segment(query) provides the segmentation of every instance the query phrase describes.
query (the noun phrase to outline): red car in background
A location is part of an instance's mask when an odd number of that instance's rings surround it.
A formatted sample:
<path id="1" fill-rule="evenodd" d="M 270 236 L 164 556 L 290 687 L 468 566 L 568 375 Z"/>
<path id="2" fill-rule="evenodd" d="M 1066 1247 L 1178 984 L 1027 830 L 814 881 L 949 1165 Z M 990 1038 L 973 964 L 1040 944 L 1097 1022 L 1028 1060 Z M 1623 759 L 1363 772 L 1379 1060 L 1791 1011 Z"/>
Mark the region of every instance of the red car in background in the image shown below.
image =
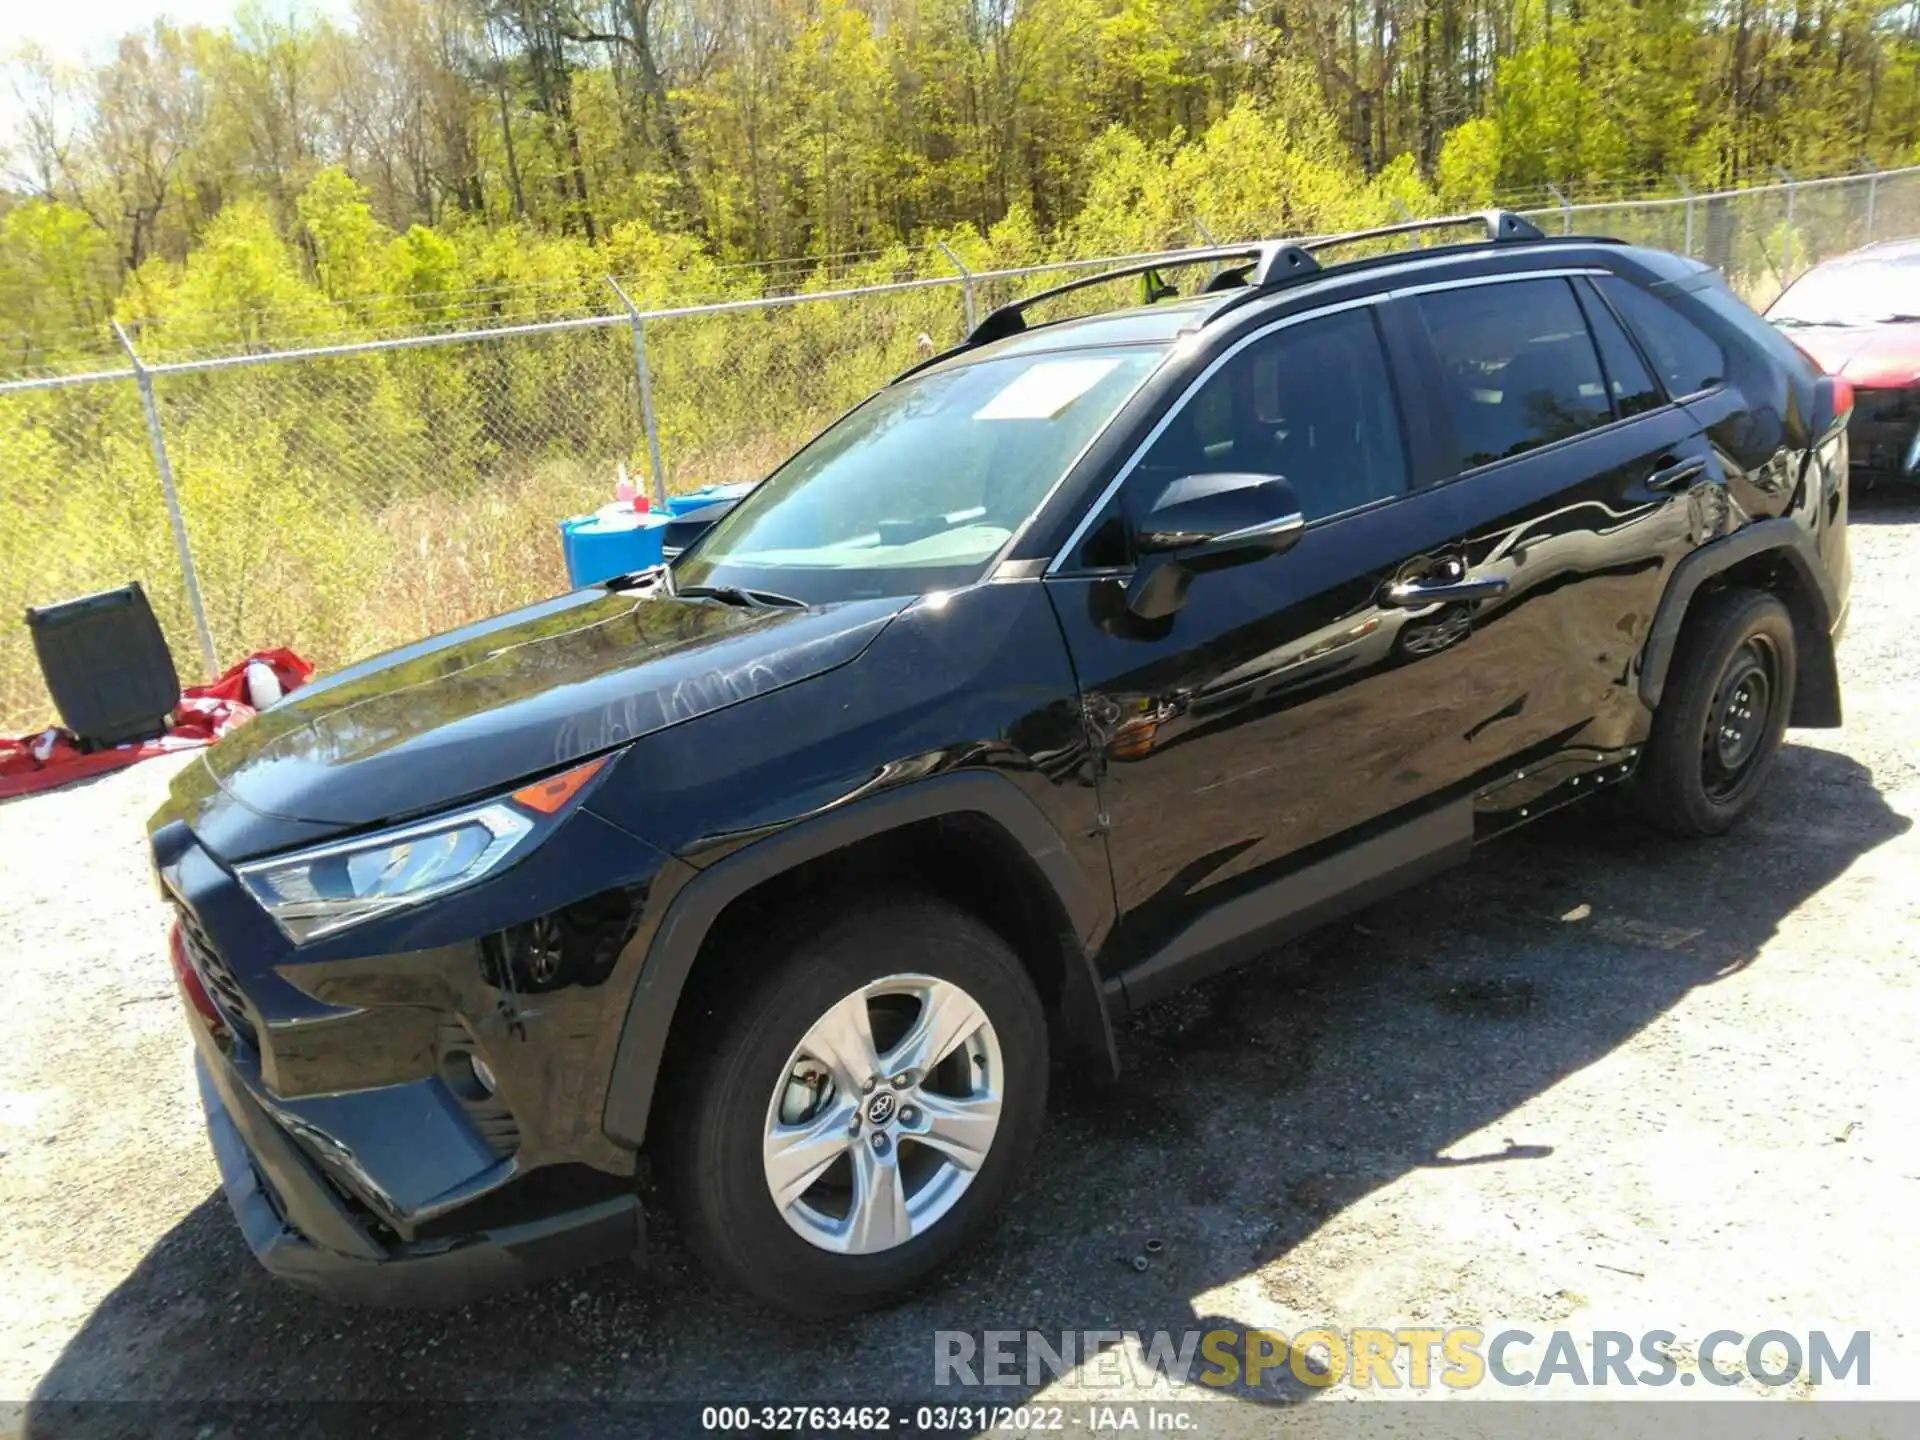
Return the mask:
<path id="1" fill-rule="evenodd" d="M 1847 379 L 1854 389 L 1854 406 L 1848 428 L 1852 472 L 1858 481 L 1898 480 L 1920 484 L 1920 238 L 1880 242 L 1826 262 L 1800 276 L 1764 314 L 1829 373 Z"/>

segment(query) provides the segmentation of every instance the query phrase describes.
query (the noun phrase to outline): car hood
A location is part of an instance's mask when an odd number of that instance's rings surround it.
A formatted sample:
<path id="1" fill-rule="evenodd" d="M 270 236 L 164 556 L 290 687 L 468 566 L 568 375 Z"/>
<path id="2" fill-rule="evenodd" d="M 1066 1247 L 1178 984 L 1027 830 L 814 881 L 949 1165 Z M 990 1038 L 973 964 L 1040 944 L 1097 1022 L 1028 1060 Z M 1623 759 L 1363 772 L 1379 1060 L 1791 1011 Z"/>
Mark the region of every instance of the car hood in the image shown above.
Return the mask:
<path id="1" fill-rule="evenodd" d="M 854 659 L 908 601 L 867 599 L 811 608 L 752 608 L 648 592 L 612 593 L 596 589 L 565 596 L 376 657 L 298 691 L 207 750 L 207 767 L 222 790 L 254 812 L 337 827 L 364 825 L 445 806 L 808 678 Z"/>
<path id="2" fill-rule="evenodd" d="M 1783 328 L 1783 332 L 1829 374 L 1843 376 L 1856 385 L 1868 388 L 1903 387 L 1920 380 L 1920 325 L 1905 323 L 1875 326 L 1841 327 L 1799 326 Z"/>

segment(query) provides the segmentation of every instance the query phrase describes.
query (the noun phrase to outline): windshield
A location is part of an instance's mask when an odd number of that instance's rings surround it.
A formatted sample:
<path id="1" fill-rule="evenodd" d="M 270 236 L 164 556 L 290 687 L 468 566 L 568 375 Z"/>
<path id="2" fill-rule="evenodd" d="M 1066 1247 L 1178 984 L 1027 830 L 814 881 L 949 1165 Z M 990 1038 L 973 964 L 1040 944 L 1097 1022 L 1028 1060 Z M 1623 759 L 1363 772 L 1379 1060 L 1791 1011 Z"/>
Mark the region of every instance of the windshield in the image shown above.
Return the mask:
<path id="1" fill-rule="evenodd" d="M 1074 461 L 1166 356 L 1165 345 L 1140 345 L 1008 356 L 912 377 L 882 391 L 826 431 L 760 485 L 674 564 L 674 587 L 725 586 L 776 592 L 814 603 L 840 599 L 922 593 L 972 584 L 1065 474 Z"/>
<path id="2" fill-rule="evenodd" d="M 1787 290 L 1766 313 L 1767 320 L 1782 325 L 1841 326 L 1920 320 L 1920 260 L 1863 260 L 1830 264 L 1809 272 Z"/>

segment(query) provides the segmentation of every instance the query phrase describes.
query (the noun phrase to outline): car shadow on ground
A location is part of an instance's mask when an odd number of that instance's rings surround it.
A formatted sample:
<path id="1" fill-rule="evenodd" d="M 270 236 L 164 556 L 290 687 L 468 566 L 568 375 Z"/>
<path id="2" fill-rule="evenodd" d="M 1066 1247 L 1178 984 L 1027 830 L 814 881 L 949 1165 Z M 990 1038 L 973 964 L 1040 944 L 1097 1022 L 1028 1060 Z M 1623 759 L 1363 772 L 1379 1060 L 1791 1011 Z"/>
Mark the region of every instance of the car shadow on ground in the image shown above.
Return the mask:
<path id="1" fill-rule="evenodd" d="M 1294 1273 L 1286 1257 L 1350 1205 L 1421 1168 L 1540 1164 L 1580 1139 L 1513 1132 L 1455 1147 L 1619 1046 L 1694 991 L 1751 964 L 1786 916 L 1865 854 L 1908 829 L 1857 761 L 1814 745 L 1790 745 L 1764 802 L 1735 836 L 1690 844 L 1665 839 L 1597 805 L 1561 812 L 1483 850 L 1471 864 L 1124 1022 L 1121 1082 L 1098 1088 L 1057 1067 L 1051 1125 L 1032 1175 L 1000 1224 L 937 1285 L 889 1312 L 834 1323 L 800 1322 L 763 1311 L 706 1280 L 659 1221 L 644 1276 L 621 1264 L 447 1313 L 341 1310 L 270 1282 L 254 1266 L 218 1194 L 195 1207 L 95 1309 L 45 1376 L 26 1414 L 26 1434 L 156 1430 L 153 1412 L 69 1401 L 229 1402 L 341 1399 L 535 1402 L 893 1400 L 933 1396 L 934 1332 L 1213 1329 L 1205 1296 L 1249 1275 L 1297 1311 L 1326 1314 L 1311 1273 Z M 1308 1387 L 1269 1380 L 1242 1399 L 1285 1404 Z M 568 1430 L 564 1404 L 538 1417 L 543 1434 Z M 622 1428 L 603 1412 L 580 1423 L 579 1434 Z M 1033 1393 L 1024 1383 L 991 1392 L 997 1401 Z M 985 1391 L 942 1394 L 978 1402 Z"/>

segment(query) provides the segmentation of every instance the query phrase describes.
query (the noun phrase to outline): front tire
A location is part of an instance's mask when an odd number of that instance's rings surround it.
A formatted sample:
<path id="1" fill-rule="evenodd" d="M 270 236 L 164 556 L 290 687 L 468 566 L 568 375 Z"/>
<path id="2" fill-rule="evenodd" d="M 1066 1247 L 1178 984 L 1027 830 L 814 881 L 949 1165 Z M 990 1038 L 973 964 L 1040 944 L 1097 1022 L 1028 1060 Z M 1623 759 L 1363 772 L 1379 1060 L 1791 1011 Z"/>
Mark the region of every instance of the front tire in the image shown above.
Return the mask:
<path id="1" fill-rule="evenodd" d="M 1684 629 L 1635 783 L 1640 809 L 1650 822 L 1676 836 L 1699 837 L 1724 833 L 1746 813 L 1763 789 L 1777 759 L 1793 704 L 1797 658 L 1793 621 L 1780 599 L 1768 593 L 1737 588 L 1705 598 Z"/>
<path id="2" fill-rule="evenodd" d="M 996 933 L 963 910 L 929 899 L 904 897 L 773 944 L 758 982 L 719 1000 L 713 1026 L 670 1089 L 673 1118 L 666 1177 L 690 1246 L 707 1265 L 774 1306 L 811 1317 L 841 1314 L 898 1300 L 941 1265 L 987 1222 L 1023 1171 L 1040 1134 L 1047 1081 L 1047 1034 L 1041 1003 L 1020 960 Z"/>

